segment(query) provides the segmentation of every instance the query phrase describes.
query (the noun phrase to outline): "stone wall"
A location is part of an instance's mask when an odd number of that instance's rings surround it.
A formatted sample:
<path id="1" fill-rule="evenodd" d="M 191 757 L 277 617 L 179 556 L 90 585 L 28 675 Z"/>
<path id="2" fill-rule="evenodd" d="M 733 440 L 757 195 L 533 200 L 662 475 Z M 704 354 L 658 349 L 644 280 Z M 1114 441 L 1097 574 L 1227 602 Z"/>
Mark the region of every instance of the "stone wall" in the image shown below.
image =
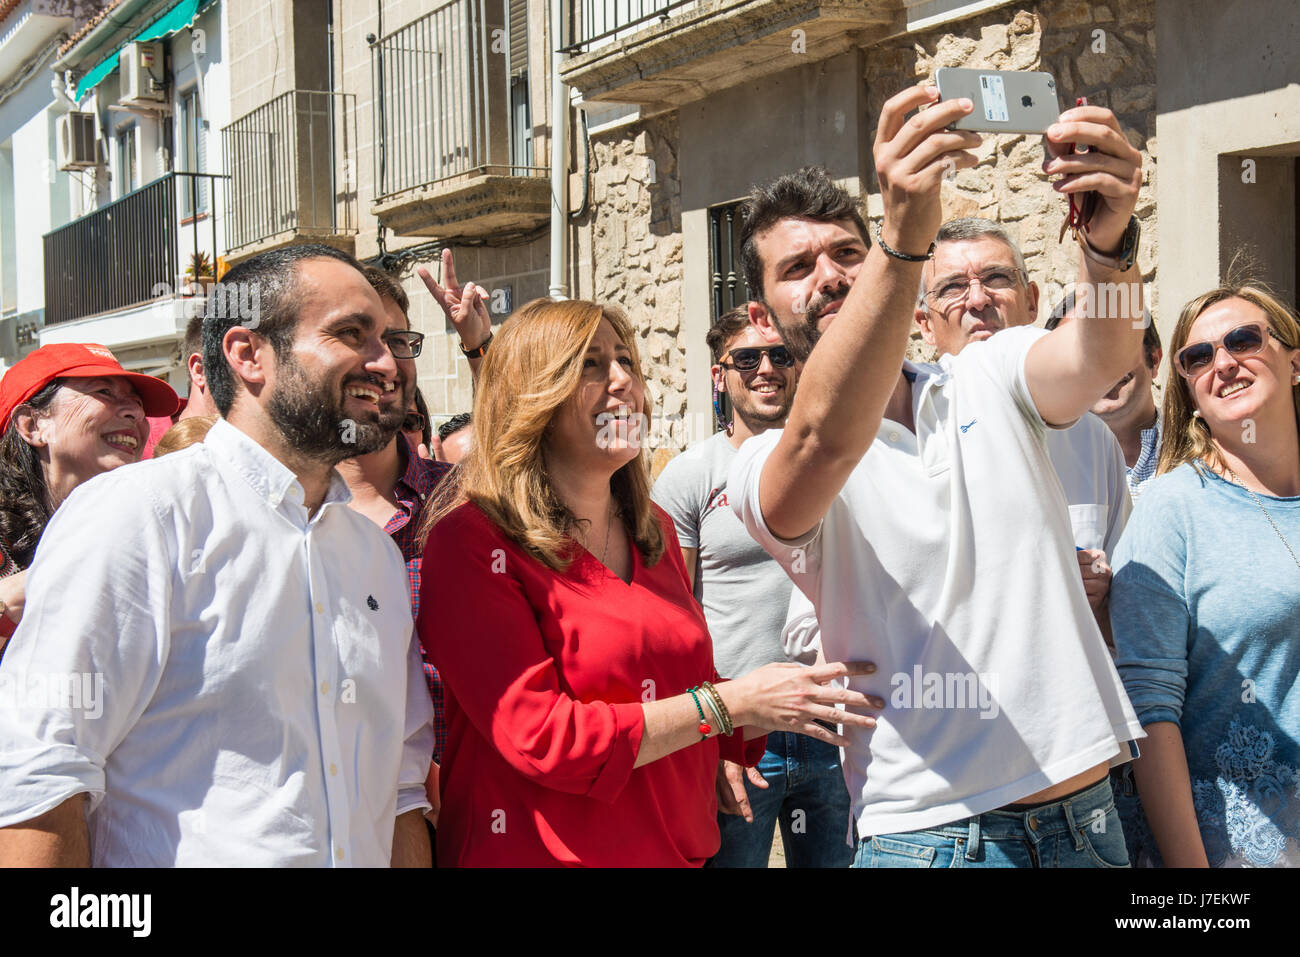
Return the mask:
<path id="1" fill-rule="evenodd" d="M 1147 303 L 1156 314 L 1154 278 L 1157 249 L 1155 202 L 1156 145 L 1154 0 L 1111 6 L 1074 0 L 1045 0 L 1040 3 L 1006 7 L 928 32 L 901 38 L 867 49 L 865 78 L 873 127 L 885 100 L 908 85 L 931 77 L 939 67 L 1043 70 L 1055 75 L 1063 110 L 1079 96 L 1114 110 L 1128 139 L 1143 155 L 1144 177 L 1137 212 L 1143 226 L 1140 266 L 1147 285 Z M 1069 236 L 1058 245 L 1057 236 L 1067 206 L 1040 168 L 1044 158 L 1041 136 L 985 135 L 977 167 L 958 172 L 954 181 L 943 184 L 944 217 L 981 216 L 1002 223 L 1022 247 L 1031 278 L 1050 289 L 1071 283 L 1077 271 L 1077 248 Z M 866 197 L 872 221 L 879 222 L 883 209 L 878 191 Z M 918 332 L 914 334 L 913 355 L 930 358 Z M 1054 305 L 1045 294 L 1040 301 L 1040 320 Z"/>
<path id="2" fill-rule="evenodd" d="M 586 276 L 580 275 L 577 294 L 622 306 L 639 332 L 642 364 L 649 377 L 659 426 L 651 436 L 652 447 L 682 444 L 686 406 L 685 343 L 682 330 L 682 265 L 681 194 L 677 158 L 679 138 L 676 112 L 592 137 L 591 207 L 580 228 L 589 233 L 579 245 L 589 251 Z"/>

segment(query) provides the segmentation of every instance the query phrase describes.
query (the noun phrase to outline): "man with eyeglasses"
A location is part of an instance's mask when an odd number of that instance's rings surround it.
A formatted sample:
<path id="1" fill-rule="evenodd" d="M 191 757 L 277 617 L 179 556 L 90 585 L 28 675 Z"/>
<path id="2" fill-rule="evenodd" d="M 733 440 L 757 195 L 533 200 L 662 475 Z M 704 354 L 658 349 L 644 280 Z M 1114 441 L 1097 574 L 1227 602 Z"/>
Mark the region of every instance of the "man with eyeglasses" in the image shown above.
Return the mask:
<path id="1" fill-rule="evenodd" d="M 948 128 L 976 108 L 968 98 L 939 102 L 936 88 L 922 84 L 891 97 L 881 111 L 873 152 L 884 217 L 870 248 L 845 220 L 817 215 L 835 184 L 802 170 L 757 190 L 746 211 L 741 246 L 754 320 L 772 340 L 807 343 L 809 354 L 786 426 L 746 442 L 731 470 L 732 508 L 815 606 L 827 659 L 874 661 L 877 671 L 848 685 L 888 701 L 872 729 L 845 729 L 844 767 L 859 839 L 855 867 L 1127 867 L 1128 858 L 1107 775 L 1108 764 L 1131 759 L 1130 742 L 1143 735 L 1076 577 L 1078 568 L 1066 504 L 1047 451 L 1045 432 L 1072 424 L 1132 365 L 1140 339 L 1141 298 L 1058 330 L 1012 329 L 928 365 L 904 361 L 919 285 L 941 222 L 940 185 L 948 171 L 976 166 L 980 135 Z M 1066 111 L 1046 132 L 1044 169 L 1060 193 L 1096 195 L 1090 222 L 1080 224 L 1080 284 L 1139 283 L 1135 209 L 1142 163 L 1109 110 L 1085 105 Z"/>
<path id="2" fill-rule="evenodd" d="M 712 355 L 714 410 L 719 431 L 672 459 L 654 484 L 653 498 L 673 519 L 696 599 L 702 604 L 714 646 L 715 667 L 723 678 L 738 677 L 769 663 L 787 661 L 781 647 L 781 633 L 792 585 L 784 570 L 751 537 L 729 507 L 728 474 L 740 446 L 752 436 L 783 426 L 795 394 L 797 377 L 794 357 L 783 345 L 767 343 L 750 322 L 746 305 L 720 316 L 705 336 Z M 788 867 L 846 867 L 852 855 L 844 839 L 849 802 L 840 767 L 837 747 L 796 733 L 769 733 L 766 752 L 755 769 L 721 761 L 718 780 L 720 847 L 710 865 L 720 867 L 766 867 L 776 826 L 780 825 Z"/>
<path id="3" fill-rule="evenodd" d="M 924 265 L 914 318 L 925 341 L 943 355 L 957 356 L 971 343 L 984 341 L 1002 330 L 1032 325 L 1038 315 L 1039 287 L 1028 279 L 1022 252 L 1004 228 L 986 218 L 970 217 L 945 222 L 936 236 L 932 260 Z M 1103 634 L 1109 638 L 1109 620 L 1105 604 L 1112 573 L 1106 559 L 1113 553 L 1132 509 L 1123 451 L 1104 422 L 1089 411 L 1069 428 L 1048 430 L 1045 434 L 1048 451 L 1065 494 L 1085 591 Z"/>
<path id="4" fill-rule="evenodd" d="M 383 337 L 395 360 L 399 397 L 389 416 L 380 420 L 388 438 L 380 449 L 339 462 L 338 469 L 352 493 L 351 507 L 367 517 L 394 540 L 406 565 L 413 621 L 418 612 L 422 558 L 418 537 L 421 512 L 452 465 L 420 455 L 402 430 L 408 419 L 417 387 L 416 359 L 421 351 L 424 334 L 409 330 L 409 298 L 402 286 L 386 272 L 370 265 L 363 269 L 367 280 L 381 299 L 387 327 Z M 439 802 L 437 774 L 446 733 L 443 715 L 442 684 L 435 668 L 422 656 L 424 676 L 434 708 L 435 741 L 428 790 L 431 824 L 436 824 Z"/>

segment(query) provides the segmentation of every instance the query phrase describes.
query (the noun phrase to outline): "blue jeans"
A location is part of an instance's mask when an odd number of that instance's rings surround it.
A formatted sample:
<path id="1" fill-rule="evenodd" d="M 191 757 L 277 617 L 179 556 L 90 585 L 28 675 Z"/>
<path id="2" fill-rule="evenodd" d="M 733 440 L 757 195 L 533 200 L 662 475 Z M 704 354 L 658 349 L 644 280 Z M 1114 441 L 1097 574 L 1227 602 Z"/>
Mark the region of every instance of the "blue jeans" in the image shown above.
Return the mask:
<path id="1" fill-rule="evenodd" d="M 787 863 L 791 867 L 847 867 L 853 859 L 853 848 L 848 844 L 850 801 L 843 779 L 837 747 L 797 733 L 775 732 L 767 735 L 767 750 L 757 767 L 769 786 L 766 790 L 755 787 L 746 779 L 745 784 L 754 818 L 752 825 L 740 816 L 718 813 L 722 846 L 709 865 L 715 867 L 767 867 L 775 825 L 779 820 Z"/>
<path id="2" fill-rule="evenodd" d="M 910 832 L 878 835 L 860 840 L 853 867 L 966 867 L 993 868 L 997 867 L 1124 868 L 1129 866 L 1128 852 L 1108 777 L 1072 797 L 1021 811 L 997 810 L 937 827 Z"/>

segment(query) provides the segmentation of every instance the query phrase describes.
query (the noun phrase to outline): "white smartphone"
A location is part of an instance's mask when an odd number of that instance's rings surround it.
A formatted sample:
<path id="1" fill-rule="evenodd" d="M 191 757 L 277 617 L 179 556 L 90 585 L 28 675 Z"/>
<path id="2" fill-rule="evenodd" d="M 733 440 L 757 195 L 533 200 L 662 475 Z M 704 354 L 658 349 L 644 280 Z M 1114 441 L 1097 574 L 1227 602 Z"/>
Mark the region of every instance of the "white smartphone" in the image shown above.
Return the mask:
<path id="1" fill-rule="evenodd" d="M 950 129 L 1000 133 L 1042 133 L 1059 118 L 1060 109 L 1054 76 L 1047 72 L 1003 71 L 943 67 L 936 70 L 935 79 L 942 101 L 966 97 L 974 103 L 974 112 L 951 125 Z"/>

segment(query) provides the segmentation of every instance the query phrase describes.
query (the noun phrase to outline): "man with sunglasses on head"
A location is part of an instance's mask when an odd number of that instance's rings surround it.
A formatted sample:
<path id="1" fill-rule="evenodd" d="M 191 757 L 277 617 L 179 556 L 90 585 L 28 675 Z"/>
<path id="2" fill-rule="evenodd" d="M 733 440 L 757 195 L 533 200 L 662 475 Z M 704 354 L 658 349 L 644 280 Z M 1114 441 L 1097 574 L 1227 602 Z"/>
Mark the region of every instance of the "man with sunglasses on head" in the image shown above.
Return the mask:
<path id="1" fill-rule="evenodd" d="M 1141 291 L 1111 316 L 1085 318 L 1060 330 L 1012 329 L 931 364 L 904 362 L 919 284 L 941 222 L 940 185 L 948 171 L 975 166 L 979 134 L 947 128 L 976 108 L 968 98 L 937 102 L 937 89 L 921 84 L 892 97 L 882 108 L 873 153 L 885 215 L 870 248 L 852 218 L 826 214 L 838 189 L 825 175 L 803 170 L 756 191 L 747 208 L 741 246 L 754 321 L 772 339 L 801 344 L 808 357 L 786 427 L 757 437 L 740 449 L 730 477 L 733 509 L 815 605 L 826 658 L 874 661 L 877 673 L 849 681 L 852 688 L 888 700 L 873 729 L 845 729 L 844 769 L 860 840 L 854 866 L 1128 866 L 1128 857 L 1107 779 L 1108 764 L 1130 759 L 1130 741 L 1143 736 L 1083 593 L 1064 496 L 1053 476 L 1044 433 L 1074 423 L 1132 365 L 1140 341 Z M 1136 206 L 1142 163 L 1109 110 L 1086 106 L 1067 110 L 1047 131 L 1044 169 L 1062 194 L 1095 192 L 1097 203 L 1080 241 L 1080 284 L 1138 283 Z"/>
<path id="2" fill-rule="evenodd" d="M 415 361 L 421 351 L 424 334 L 409 330 L 409 299 L 403 288 L 386 271 L 367 265 L 363 272 L 382 302 L 387 326 L 384 337 L 396 363 L 399 397 L 390 414 L 379 420 L 387 439 L 378 450 L 340 462 L 337 467 L 352 494 L 351 507 L 371 520 L 394 540 L 406 564 L 413 620 L 418 611 L 421 577 L 422 552 L 417 536 L 423 509 L 452 466 L 420 455 L 402 430 L 411 416 L 406 411 L 414 406 L 417 376 Z M 447 732 L 443 719 L 442 686 L 435 667 L 423 660 L 424 675 L 434 707 L 435 744 L 428 797 L 433 807 L 429 815 L 435 824 L 438 810 L 437 770 Z"/>
<path id="3" fill-rule="evenodd" d="M 792 585 L 784 570 L 751 537 L 729 507 L 728 473 L 739 449 L 749 437 L 783 426 L 795 394 L 797 376 L 794 357 L 783 345 L 768 343 L 750 322 L 746 305 L 720 316 L 705 337 L 712 355 L 714 410 L 719 431 L 670 461 L 653 487 L 653 498 L 673 519 L 696 599 L 703 607 L 713 642 L 715 667 L 723 678 L 738 677 L 769 663 L 787 661 L 781 647 L 781 633 Z M 840 767 L 837 747 L 795 732 L 768 734 L 766 753 L 753 770 L 728 762 L 720 763 L 718 785 L 721 846 L 710 864 L 720 867 L 766 867 L 776 824 L 780 823 L 787 864 L 793 867 L 846 867 L 852 858 L 844 839 L 849 802 Z"/>

